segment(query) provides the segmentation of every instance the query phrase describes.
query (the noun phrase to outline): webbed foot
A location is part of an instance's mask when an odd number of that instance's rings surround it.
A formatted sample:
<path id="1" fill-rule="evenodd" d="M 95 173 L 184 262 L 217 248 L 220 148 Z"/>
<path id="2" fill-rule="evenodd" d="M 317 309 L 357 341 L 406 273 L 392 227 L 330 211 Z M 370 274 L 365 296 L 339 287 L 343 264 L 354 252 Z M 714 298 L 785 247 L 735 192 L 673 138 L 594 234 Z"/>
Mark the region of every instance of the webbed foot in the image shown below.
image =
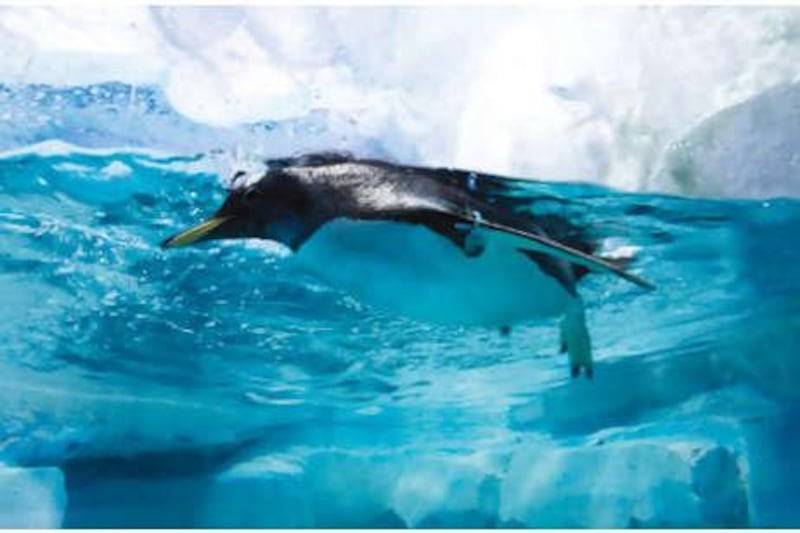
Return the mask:
<path id="1" fill-rule="evenodd" d="M 591 379 L 593 375 L 593 363 L 590 338 L 586 323 L 583 305 L 579 297 L 575 297 L 570 303 L 564 317 L 561 322 L 561 347 L 566 349 L 569 359 L 572 378 L 580 376 L 582 370 L 587 379 Z"/>

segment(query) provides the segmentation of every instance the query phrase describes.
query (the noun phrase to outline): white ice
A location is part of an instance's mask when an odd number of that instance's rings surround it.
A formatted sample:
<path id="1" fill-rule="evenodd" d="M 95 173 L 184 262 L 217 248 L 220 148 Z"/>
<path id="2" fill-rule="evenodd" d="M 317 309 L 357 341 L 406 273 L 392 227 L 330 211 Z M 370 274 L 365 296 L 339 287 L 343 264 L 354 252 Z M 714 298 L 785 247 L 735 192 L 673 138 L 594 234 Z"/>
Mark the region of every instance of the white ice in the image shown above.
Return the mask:
<path id="1" fill-rule="evenodd" d="M 66 488 L 63 474 L 60 469 L 53 467 L 30 468 L 8 467 L 0 464 L 0 528 L 57 528 L 61 526 L 67 502 Z"/>
<path id="2" fill-rule="evenodd" d="M 391 155 L 402 160 L 553 179 L 601 182 L 628 189 L 674 190 L 674 185 L 661 179 L 664 155 L 705 119 L 778 85 L 797 81 L 800 47 L 795 45 L 800 13 L 789 8 L 619 7 L 404 8 L 172 7 L 125 6 L 85 8 L 69 7 L 6 7 L 0 13 L 0 82 L 81 85 L 113 80 L 161 87 L 176 110 L 195 122 L 220 126 L 266 120 L 277 121 L 303 117 L 321 109 L 331 113 L 318 119 L 324 123 L 345 118 L 362 137 L 380 139 Z M 774 139 L 789 136 L 785 129 L 750 122 L 746 131 L 737 131 L 734 149 L 749 146 L 769 129 Z M 761 192 L 759 181 L 735 173 L 719 179 L 730 179 L 736 196 L 775 194 L 774 185 Z M 728 194 L 724 184 L 680 192 Z M 768 152 L 759 161 L 775 167 Z M 297 138 L 295 152 L 308 148 Z"/>

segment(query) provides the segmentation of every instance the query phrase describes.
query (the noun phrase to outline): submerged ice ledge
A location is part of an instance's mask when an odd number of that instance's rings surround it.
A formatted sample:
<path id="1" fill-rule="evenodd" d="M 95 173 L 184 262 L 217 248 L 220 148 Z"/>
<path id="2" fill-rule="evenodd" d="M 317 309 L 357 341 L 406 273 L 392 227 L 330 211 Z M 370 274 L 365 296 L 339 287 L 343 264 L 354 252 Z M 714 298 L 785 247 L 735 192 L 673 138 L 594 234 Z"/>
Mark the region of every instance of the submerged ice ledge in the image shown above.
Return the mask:
<path id="1" fill-rule="evenodd" d="M 400 446 L 351 446 L 353 436 L 377 430 L 353 426 L 345 439 L 346 426 L 310 429 L 302 425 L 279 427 L 272 443 L 237 449 L 213 448 L 184 449 L 173 452 L 67 461 L 63 466 L 69 495 L 68 508 L 56 498 L 54 512 L 64 514 L 64 527 L 616 527 L 738 527 L 792 523 L 785 516 L 776 522 L 768 513 L 787 505 L 789 494 L 767 504 L 751 497 L 771 487 L 764 478 L 758 449 L 742 446 L 747 427 L 736 423 L 710 420 L 689 432 L 677 422 L 655 425 L 649 435 L 622 428 L 576 442 L 557 442 L 535 434 L 506 438 L 476 439 L 467 446 L 455 436 L 451 442 L 409 442 Z M 725 397 L 750 394 L 735 388 L 720 392 Z M 33 509 L 30 504 L 18 507 L 19 521 Z M 0 524 L 14 523 L 10 514 Z M 54 494 L 63 489 L 55 482 Z"/>
<path id="2" fill-rule="evenodd" d="M 67 503 L 67 497 L 64 476 L 61 470 L 55 467 L 29 468 L 7 467 L 0 462 L 0 528 L 57 528 L 62 526 Z"/>

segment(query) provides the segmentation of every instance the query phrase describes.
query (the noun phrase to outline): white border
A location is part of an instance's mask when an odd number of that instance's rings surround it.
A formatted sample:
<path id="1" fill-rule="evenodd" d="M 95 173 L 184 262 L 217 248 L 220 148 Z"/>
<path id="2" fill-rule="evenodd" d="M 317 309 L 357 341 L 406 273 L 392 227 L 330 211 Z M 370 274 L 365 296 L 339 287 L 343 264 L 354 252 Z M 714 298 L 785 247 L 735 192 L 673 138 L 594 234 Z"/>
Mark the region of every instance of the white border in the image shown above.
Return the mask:
<path id="1" fill-rule="evenodd" d="M 282 7 L 311 6 L 361 7 L 372 6 L 414 6 L 418 7 L 437 6 L 467 7 L 472 6 L 494 7 L 513 6 L 539 6 L 550 7 L 573 6 L 668 6 L 672 7 L 683 6 L 744 6 L 758 8 L 785 6 L 800 6 L 800 0 L 771 0 L 768 5 L 752 0 L 723 0 L 712 2 L 705 0 L 498 0 L 494 1 L 486 0 L 176 0 L 162 1 L 126 0 L 3 0 L 2 5 L 27 6 L 50 6 L 79 8 L 84 7 L 139 6 L 157 5 L 162 6 L 269 6 Z"/>

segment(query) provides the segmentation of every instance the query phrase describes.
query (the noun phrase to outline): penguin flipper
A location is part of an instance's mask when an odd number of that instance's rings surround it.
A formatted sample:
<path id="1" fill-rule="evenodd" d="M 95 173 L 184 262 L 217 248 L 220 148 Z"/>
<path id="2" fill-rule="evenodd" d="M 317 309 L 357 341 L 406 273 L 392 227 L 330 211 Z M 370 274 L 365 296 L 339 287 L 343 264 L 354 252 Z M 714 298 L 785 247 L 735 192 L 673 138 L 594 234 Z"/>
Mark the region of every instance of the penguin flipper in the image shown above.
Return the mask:
<path id="1" fill-rule="evenodd" d="M 516 236 L 526 240 L 525 246 L 532 251 L 558 258 L 571 264 L 581 266 L 590 270 L 612 273 L 644 289 L 654 290 L 655 286 L 648 281 L 625 270 L 619 265 L 591 255 L 552 239 L 530 227 L 530 223 L 523 221 L 511 221 L 507 224 L 496 221 L 496 219 L 508 219 L 508 216 L 500 216 L 489 209 L 484 209 L 473 214 L 465 211 L 451 208 L 445 204 L 439 205 L 411 205 L 398 209 L 385 209 L 381 214 L 381 218 L 386 218 L 424 225 L 443 236 L 467 252 L 466 240 L 470 233 L 458 228 L 459 225 L 482 226 L 486 228 Z"/>
<path id="2" fill-rule="evenodd" d="M 619 266 L 608 261 L 585 253 L 556 241 L 542 234 L 538 234 L 490 220 L 479 218 L 473 218 L 466 214 L 459 214 L 459 218 L 464 221 L 469 221 L 475 224 L 520 237 L 528 241 L 527 246 L 539 252 L 556 257 L 573 264 L 582 266 L 594 271 L 600 271 L 614 274 L 644 289 L 654 290 L 655 286 L 648 281 L 625 270 Z"/>

